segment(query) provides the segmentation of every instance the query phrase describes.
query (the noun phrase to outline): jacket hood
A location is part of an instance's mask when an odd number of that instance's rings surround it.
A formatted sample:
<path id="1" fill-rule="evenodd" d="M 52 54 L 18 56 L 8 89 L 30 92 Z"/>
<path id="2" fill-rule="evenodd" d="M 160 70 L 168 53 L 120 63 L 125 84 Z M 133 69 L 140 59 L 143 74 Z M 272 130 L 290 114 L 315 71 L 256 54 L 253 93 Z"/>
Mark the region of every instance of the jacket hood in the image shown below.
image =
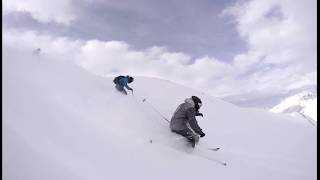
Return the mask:
<path id="1" fill-rule="evenodd" d="M 186 100 L 185 98 L 185 103 L 187 103 L 191 105 L 189 106 L 195 107 L 195 103 L 194 102 L 191 98 L 187 98 Z"/>

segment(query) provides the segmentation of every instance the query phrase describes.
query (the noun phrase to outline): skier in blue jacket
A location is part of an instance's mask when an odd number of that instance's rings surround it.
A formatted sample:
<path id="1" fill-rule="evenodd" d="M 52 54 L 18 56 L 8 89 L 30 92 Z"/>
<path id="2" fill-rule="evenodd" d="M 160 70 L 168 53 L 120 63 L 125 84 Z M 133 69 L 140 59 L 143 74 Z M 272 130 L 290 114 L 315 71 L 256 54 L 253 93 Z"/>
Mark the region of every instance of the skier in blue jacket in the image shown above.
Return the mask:
<path id="1" fill-rule="evenodd" d="M 128 86 L 128 82 L 129 83 L 133 82 L 134 78 L 128 75 L 126 76 L 119 76 L 114 79 L 114 83 L 117 85 L 115 86 L 118 91 L 126 95 L 127 95 L 127 93 L 125 89 L 124 88 L 128 89 L 128 90 L 132 91 L 133 94 L 133 90 L 132 88 Z"/>

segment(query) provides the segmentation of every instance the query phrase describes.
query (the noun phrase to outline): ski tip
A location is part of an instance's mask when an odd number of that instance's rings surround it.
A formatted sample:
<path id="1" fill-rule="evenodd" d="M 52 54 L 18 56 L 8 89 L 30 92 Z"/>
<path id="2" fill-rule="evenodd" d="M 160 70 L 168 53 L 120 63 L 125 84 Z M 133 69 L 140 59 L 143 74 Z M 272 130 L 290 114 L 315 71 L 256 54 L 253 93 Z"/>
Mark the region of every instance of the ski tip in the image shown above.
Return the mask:
<path id="1" fill-rule="evenodd" d="M 212 151 L 216 151 L 220 150 L 220 148 L 207 148 Z"/>

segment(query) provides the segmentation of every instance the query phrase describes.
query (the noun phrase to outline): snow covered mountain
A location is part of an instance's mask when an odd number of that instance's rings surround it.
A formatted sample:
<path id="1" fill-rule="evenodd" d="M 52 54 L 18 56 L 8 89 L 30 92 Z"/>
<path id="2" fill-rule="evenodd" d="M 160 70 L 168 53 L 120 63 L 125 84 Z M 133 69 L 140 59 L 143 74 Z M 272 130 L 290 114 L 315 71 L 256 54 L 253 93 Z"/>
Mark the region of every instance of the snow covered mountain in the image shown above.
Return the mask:
<path id="1" fill-rule="evenodd" d="M 16 50 L 15 47 L 5 46 L 3 58 L 3 179 L 8 180 L 92 180 L 118 179 L 161 180 L 177 179 L 192 180 L 196 179 L 207 180 L 217 179 L 226 180 L 315 180 L 317 176 L 317 158 L 316 128 L 304 120 L 254 109 L 244 109 L 192 89 L 163 80 L 145 77 L 136 77 L 131 86 L 134 90 L 134 95 L 124 96 L 116 92 L 111 78 L 99 77 L 69 62 L 61 61 L 48 55 L 33 55 L 31 50 Z M 203 99 L 201 111 L 205 116 L 198 118 L 199 124 L 207 135 L 200 140 L 199 146 L 194 150 L 187 146 L 184 140 L 169 131 L 168 124 L 161 115 L 169 119 L 178 105 L 191 95 L 195 95 Z M 222 147 L 218 152 L 205 151 L 203 147 Z M 225 166 L 211 160 L 226 162 L 229 165 Z"/>
<path id="2" fill-rule="evenodd" d="M 304 91 L 304 92 L 299 93 L 289 97 L 285 99 L 271 109 L 270 108 L 270 112 L 279 113 L 286 113 L 294 115 L 300 115 L 306 118 L 310 118 L 314 121 L 317 121 L 317 98 L 316 94 L 313 93 L 308 91 Z"/>
<path id="3" fill-rule="evenodd" d="M 223 101 L 224 100 L 231 103 L 241 107 L 250 108 L 257 108 L 261 109 L 268 110 L 268 111 L 276 105 L 278 105 L 280 101 L 291 96 L 293 96 L 302 92 L 306 91 L 310 93 L 315 94 L 317 93 L 317 86 L 315 85 L 307 85 L 296 89 L 292 89 L 285 92 L 272 94 L 266 93 L 251 92 L 244 94 L 223 97 Z"/>

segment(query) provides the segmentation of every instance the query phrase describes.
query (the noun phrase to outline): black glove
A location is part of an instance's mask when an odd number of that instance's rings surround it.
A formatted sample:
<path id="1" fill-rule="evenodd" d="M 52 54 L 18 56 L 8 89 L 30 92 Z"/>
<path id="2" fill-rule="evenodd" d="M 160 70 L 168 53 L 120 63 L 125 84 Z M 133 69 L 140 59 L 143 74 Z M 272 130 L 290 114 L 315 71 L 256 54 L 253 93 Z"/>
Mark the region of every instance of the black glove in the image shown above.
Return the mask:
<path id="1" fill-rule="evenodd" d="M 201 113 L 197 113 L 196 116 L 202 116 L 203 118 L 203 114 Z"/>
<path id="2" fill-rule="evenodd" d="M 200 137 L 204 137 L 205 135 L 205 133 L 201 131 L 200 133 Z"/>

